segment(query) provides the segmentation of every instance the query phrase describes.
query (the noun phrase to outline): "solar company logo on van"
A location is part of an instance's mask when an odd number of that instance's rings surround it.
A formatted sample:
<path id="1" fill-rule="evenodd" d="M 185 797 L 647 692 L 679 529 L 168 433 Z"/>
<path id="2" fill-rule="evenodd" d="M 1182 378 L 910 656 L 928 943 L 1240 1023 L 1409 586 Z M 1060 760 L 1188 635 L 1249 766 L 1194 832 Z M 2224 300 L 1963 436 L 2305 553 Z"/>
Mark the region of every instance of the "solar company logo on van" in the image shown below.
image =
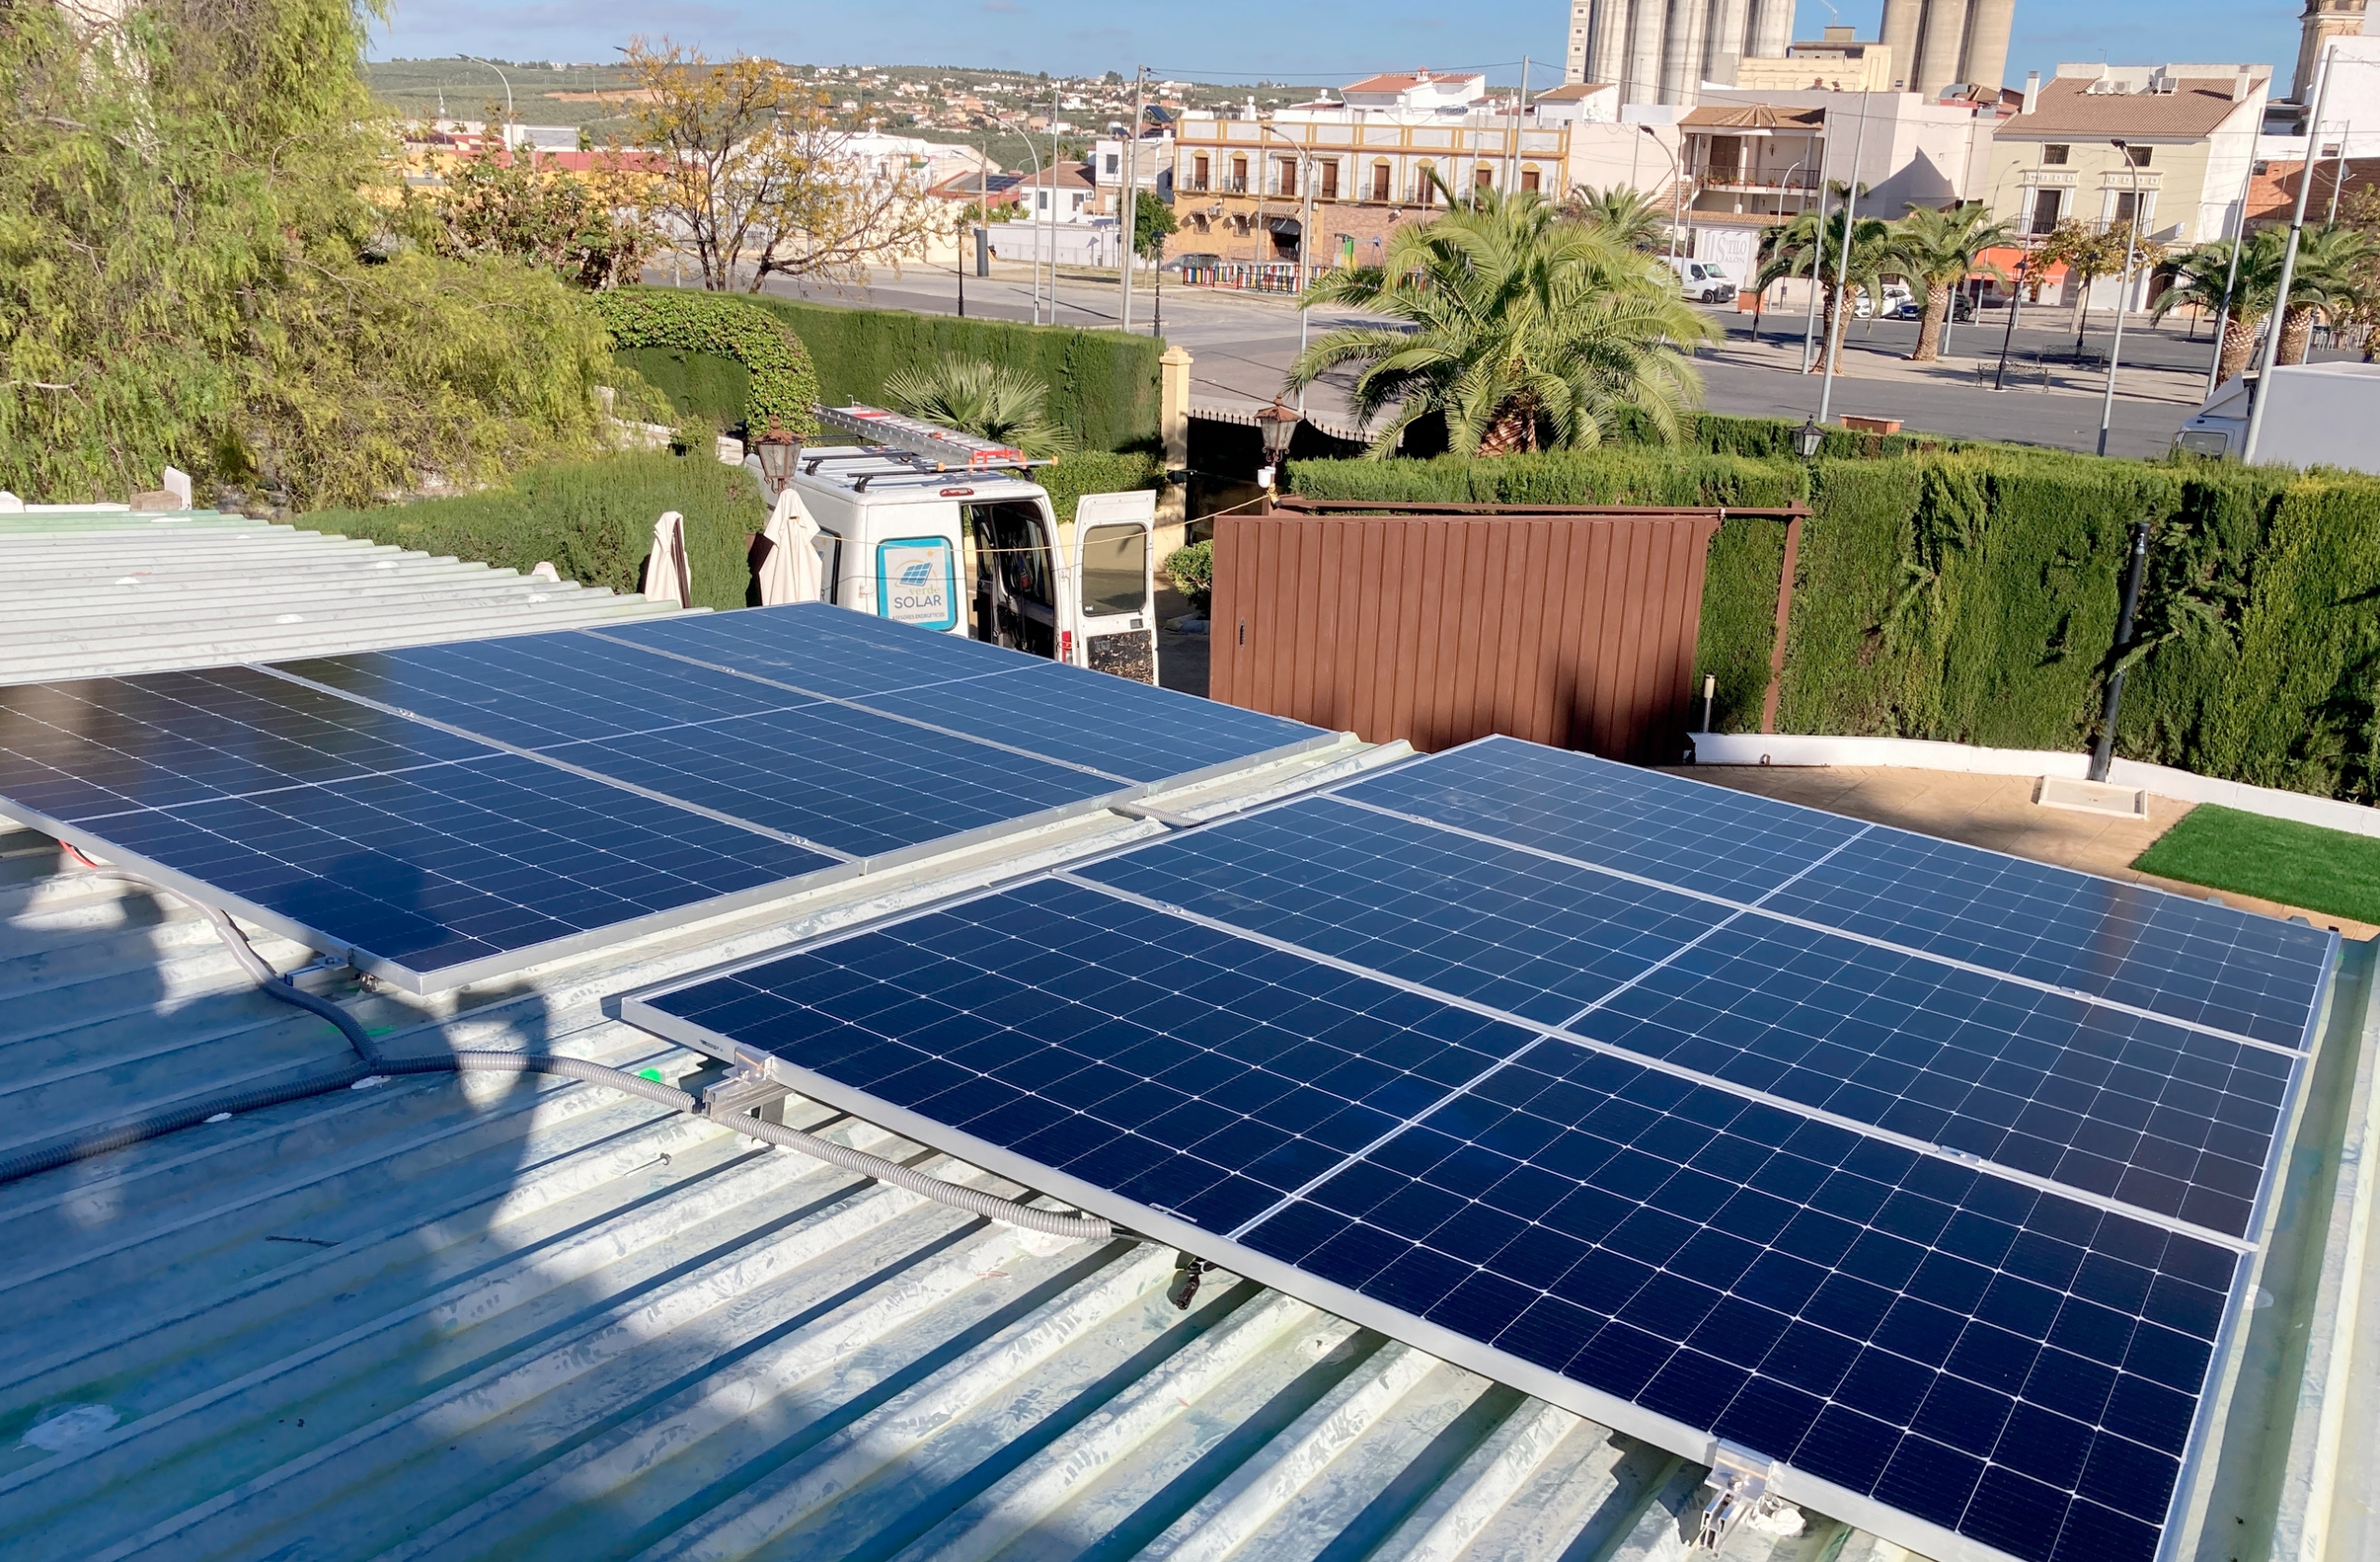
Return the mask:
<path id="1" fill-rule="evenodd" d="M 878 593 L 879 615 L 896 621 L 937 630 L 950 630 L 958 622 L 952 546 L 945 536 L 886 540 L 879 546 Z"/>

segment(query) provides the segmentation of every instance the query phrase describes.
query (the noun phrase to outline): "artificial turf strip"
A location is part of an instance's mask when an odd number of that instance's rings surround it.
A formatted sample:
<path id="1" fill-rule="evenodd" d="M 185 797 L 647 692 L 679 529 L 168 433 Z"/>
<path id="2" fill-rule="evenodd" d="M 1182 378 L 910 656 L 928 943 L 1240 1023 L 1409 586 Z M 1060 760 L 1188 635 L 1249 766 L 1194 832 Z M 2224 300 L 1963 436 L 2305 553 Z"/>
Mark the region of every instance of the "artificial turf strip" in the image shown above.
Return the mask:
<path id="1" fill-rule="evenodd" d="M 2202 803 L 2149 846 L 2132 865 L 2138 871 L 2380 924 L 2380 840 Z"/>

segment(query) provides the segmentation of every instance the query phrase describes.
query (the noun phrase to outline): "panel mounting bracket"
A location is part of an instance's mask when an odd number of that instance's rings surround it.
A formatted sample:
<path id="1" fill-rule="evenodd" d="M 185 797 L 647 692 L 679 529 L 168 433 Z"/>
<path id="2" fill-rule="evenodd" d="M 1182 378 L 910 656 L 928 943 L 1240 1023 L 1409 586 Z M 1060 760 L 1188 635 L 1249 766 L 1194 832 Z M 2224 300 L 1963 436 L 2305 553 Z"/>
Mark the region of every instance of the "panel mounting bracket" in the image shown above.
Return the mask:
<path id="1" fill-rule="evenodd" d="M 1791 1506 L 1768 1489 L 1776 1469 L 1775 1463 L 1765 1456 L 1733 1445 L 1721 1443 L 1714 1453 L 1706 1483 L 1713 1494 L 1703 1512 L 1693 1550 L 1716 1555 L 1736 1529 L 1750 1519 L 1765 1528 Z"/>
<path id="2" fill-rule="evenodd" d="M 704 1115 L 718 1121 L 739 1116 L 752 1116 L 770 1122 L 783 1122 L 783 1102 L 793 1093 L 790 1088 L 742 1061 L 724 1078 L 703 1091 Z"/>

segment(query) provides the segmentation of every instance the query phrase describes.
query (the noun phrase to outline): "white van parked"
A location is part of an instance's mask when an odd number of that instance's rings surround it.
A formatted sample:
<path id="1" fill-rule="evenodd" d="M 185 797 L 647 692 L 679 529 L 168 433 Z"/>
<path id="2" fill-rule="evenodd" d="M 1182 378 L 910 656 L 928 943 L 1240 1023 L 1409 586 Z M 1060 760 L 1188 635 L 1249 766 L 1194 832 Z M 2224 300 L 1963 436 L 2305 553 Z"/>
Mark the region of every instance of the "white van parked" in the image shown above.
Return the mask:
<path id="1" fill-rule="evenodd" d="M 1706 302 L 1722 302 L 1734 298 L 1738 291 L 1737 285 L 1718 262 L 1682 256 L 1668 257 L 1668 262 L 1677 276 L 1683 295 L 1688 301 Z"/>
<path id="2" fill-rule="evenodd" d="M 2380 449 L 2372 436 L 2380 424 L 2380 364 L 2338 361 L 2277 367 L 2272 371 L 2271 402 L 2266 410 L 2257 452 L 2258 463 L 2298 467 L 2327 466 L 2369 472 L 2380 471 Z M 2227 380 L 2178 429 L 2174 444 L 2194 454 L 2242 457 L 2252 409 L 2253 379 L 2244 375 Z"/>
<path id="3" fill-rule="evenodd" d="M 1013 450 L 875 408 L 819 408 L 822 426 L 867 442 L 801 449 L 789 483 L 817 527 L 826 601 L 919 627 L 968 637 L 1145 682 L 1157 682 L 1152 546 L 1156 495 L 1146 490 L 1083 496 L 1070 526 L 1059 523 L 1047 491 L 1023 475 L 1030 465 Z"/>

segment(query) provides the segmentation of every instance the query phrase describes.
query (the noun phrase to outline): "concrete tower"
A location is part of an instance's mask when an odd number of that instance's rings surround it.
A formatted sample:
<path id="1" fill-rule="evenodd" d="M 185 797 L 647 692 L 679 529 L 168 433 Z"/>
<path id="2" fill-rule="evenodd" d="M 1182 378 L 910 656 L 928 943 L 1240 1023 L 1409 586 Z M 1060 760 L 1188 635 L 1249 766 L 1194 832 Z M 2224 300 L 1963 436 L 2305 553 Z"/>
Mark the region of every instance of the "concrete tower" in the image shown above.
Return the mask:
<path id="1" fill-rule="evenodd" d="M 1570 80 L 1620 85 L 1622 104 L 1695 104 L 1703 83 L 1734 84 L 1742 57 L 1781 57 L 1792 38 L 1794 0 L 1572 0 L 1566 76 Z"/>
<path id="2" fill-rule="evenodd" d="M 2363 30 L 2367 0 L 2307 0 L 2301 21 L 2301 46 L 2294 76 L 2291 99 L 2301 105 L 2307 105 L 2323 46 L 2332 38 L 2360 33 Z"/>
<path id="3" fill-rule="evenodd" d="M 1896 72 L 1907 89 L 1932 99 L 1946 86 L 1962 84 L 1994 88 L 2002 86 L 2013 22 L 2014 0 L 1885 0 L 1880 40 L 1891 49 Z M 2334 0 L 2359 6 L 2363 0 Z M 2325 4 L 2331 0 L 2309 0 L 2309 4 Z"/>

